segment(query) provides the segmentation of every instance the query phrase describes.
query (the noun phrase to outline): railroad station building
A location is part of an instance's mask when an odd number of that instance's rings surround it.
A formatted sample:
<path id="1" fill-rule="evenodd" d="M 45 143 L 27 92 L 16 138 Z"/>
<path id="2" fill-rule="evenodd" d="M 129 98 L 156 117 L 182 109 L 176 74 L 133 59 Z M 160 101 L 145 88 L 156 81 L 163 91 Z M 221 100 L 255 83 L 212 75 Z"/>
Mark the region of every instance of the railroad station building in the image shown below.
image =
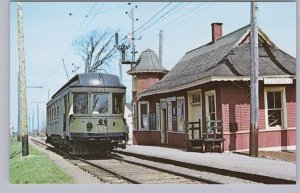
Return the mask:
<path id="1" fill-rule="evenodd" d="M 220 120 L 222 129 L 223 147 L 222 151 L 245 151 L 249 149 L 250 109 L 250 24 L 226 35 L 222 36 L 222 23 L 215 23 L 211 24 L 212 38 L 211 42 L 187 52 L 169 72 L 160 65 L 154 51 L 146 50 L 141 54 L 137 66 L 128 72 L 133 78 L 133 144 L 186 148 L 187 143 L 186 139 L 192 136 L 189 128 L 189 123 L 198 122 L 200 130 L 193 132 L 193 139 L 201 138 L 202 130 L 206 128 L 209 121 Z M 258 145 L 260 150 L 289 150 L 296 149 L 296 59 L 278 48 L 263 31 L 259 28 L 259 134 Z"/>

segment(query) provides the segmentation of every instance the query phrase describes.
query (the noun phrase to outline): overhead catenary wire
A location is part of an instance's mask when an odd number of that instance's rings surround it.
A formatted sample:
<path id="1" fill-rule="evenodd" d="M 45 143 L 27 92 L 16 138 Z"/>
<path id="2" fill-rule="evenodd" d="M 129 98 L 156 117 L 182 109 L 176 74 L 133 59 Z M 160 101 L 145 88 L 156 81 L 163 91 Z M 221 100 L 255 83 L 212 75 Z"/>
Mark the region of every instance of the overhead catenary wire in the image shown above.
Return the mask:
<path id="1" fill-rule="evenodd" d="M 178 3 L 178 4 L 174 6 L 158 18 L 151 23 L 150 24 L 150 25 L 146 27 L 140 31 L 139 31 L 137 35 L 141 34 L 144 31 L 157 24 L 158 23 L 162 22 L 164 20 L 169 16 L 170 16 L 180 10 L 187 6 L 190 3 L 188 2 L 184 3 Z"/>
<path id="2" fill-rule="evenodd" d="M 95 14 L 94 14 L 90 21 L 85 27 L 84 29 L 87 29 L 88 29 L 88 28 L 90 25 L 94 20 L 97 15 Z M 102 2 L 102 3 L 97 10 L 96 13 L 99 13 L 102 8 L 103 8 L 104 4 L 104 2 Z M 84 31 L 85 33 L 85 30 L 84 30 L 76 37 L 80 36 Z M 73 40 L 74 42 L 74 39 Z"/>
<path id="3" fill-rule="evenodd" d="M 168 29 L 172 28 L 185 21 L 189 18 L 193 16 L 193 12 L 200 8 L 201 7 L 207 3 L 205 3 L 204 2 L 199 5 L 195 7 L 194 8 L 187 11 L 183 14 L 180 15 L 174 19 L 170 21 L 164 23 L 152 30 L 146 33 L 141 35 L 142 36 L 144 37 L 150 34 L 152 34 L 146 39 L 144 39 L 144 41 L 150 39 L 150 37 L 154 36 L 156 34 L 152 32 L 154 32 L 161 28 L 165 30 Z M 177 23 L 174 26 L 170 27 L 165 27 L 172 23 L 176 22 L 174 23 Z M 211 7 L 214 3 L 210 4 L 205 8 L 207 8 Z M 190 15 L 190 16 L 185 18 L 186 15 Z"/>
<path id="4" fill-rule="evenodd" d="M 170 2 L 156 13 L 149 19 L 144 23 L 137 28 L 133 33 L 136 33 L 136 36 L 140 35 L 141 33 L 142 32 L 162 21 L 162 20 L 166 18 L 167 14 L 169 16 L 175 13 L 175 11 L 178 11 L 185 7 L 185 6 L 189 4 L 189 2 L 182 3 L 178 3 L 172 7 L 166 12 L 158 18 L 150 23 L 150 25 L 146 27 L 146 25 L 147 24 L 153 19 L 157 16 L 170 5 L 171 5 L 172 2 Z M 123 41 L 127 38 L 126 36 L 119 42 L 121 43 L 125 42 Z M 145 28 L 143 29 L 141 28 L 144 26 L 145 26 Z M 140 31 L 141 29 L 143 30 L 141 31 Z"/>
<path id="5" fill-rule="evenodd" d="M 94 9 L 97 3 L 96 1 L 90 8 L 87 13 L 88 14 L 84 15 L 85 18 L 84 19 L 78 28 L 76 32 L 77 33 L 74 33 L 73 37 L 71 40 L 70 44 L 68 44 L 63 53 L 62 56 L 63 57 L 65 56 L 68 50 L 74 41 L 76 37 L 77 37 L 82 34 L 83 31 L 80 30 L 83 28 L 85 22 L 87 22 L 89 17 L 92 16 L 93 16 L 89 23 L 87 24 L 85 28 L 86 28 L 90 25 L 97 15 L 105 12 L 114 11 L 118 9 L 122 8 L 126 6 L 126 4 L 102 11 L 100 13 L 100 11 L 103 6 L 105 2 L 102 2 L 102 3 L 96 12 L 92 14 L 92 12 Z M 61 63 L 57 63 L 57 64 L 53 69 L 49 75 L 45 80 L 43 83 L 44 86 L 46 82 L 48 82 L 51 77 L 52 79 L 52 77 L 57 69 Z M 73 14 L 70 15 L 80 16 L 80 15 L 71 13 Z M 41 91 L 39 91 L 37 95 L 38 98 L 39 96 Z M 83 17 L 84 16 L 82 14 L 81 17 Z M 81 32 L 81 33 L 78 32 L 82 31 Z"/>
<path id="6" fill-rule="evenodd" d="M 135 33 L 136 32 L 148 23 L 153 19 L 160 13 L 164 10 L 170 5 L 171 5 L 172 2 L 170 2 L 160 10 L 149 19 L 143 24 L 136 29 L 133 33 Z"/>
<path id="7" fill-rule="evenodd" d="M 74 35 L 72 39 L 72 43 L 74 39 L 75 38 L 82 27 L 88 16 L 94 8 L 95 7 L 97 2 L 95 2 L 91 7 L 86 15 L 86 16 L 82 22 Z M 45 83 L 49 82 L 49 79 L 52 78 L 52 77 L 57 70 L 57 69 L 61 64 L 62 63 L 58 62 L 50 73 L 42 84 L 43 85 L 45 85 Z M 63 58 L 68 50 L 69 48 L 69 47 L 73 44 L 68 44 L 66 48 L 65 48 L 61 58 Z M 41 90 L 39 90 L 36 96 L 36 98 L 39 98 Z"/>

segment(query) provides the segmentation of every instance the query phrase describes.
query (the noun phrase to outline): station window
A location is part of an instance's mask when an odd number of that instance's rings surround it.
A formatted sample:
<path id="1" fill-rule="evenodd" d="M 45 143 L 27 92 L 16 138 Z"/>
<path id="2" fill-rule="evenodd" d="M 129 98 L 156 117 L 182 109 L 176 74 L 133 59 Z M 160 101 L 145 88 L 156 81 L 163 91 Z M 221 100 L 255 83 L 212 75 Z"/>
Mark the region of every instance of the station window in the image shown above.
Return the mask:
<path id="1" fill-rule="evenodd" d="M 123 94 L 113 94 L 113 114 L 119 114 L 123 113 Z"/>
<path id="2" fill-rule="evenodd" d="M 206 108 L 205 106 L 206 112 L 206 121 L 209 121 L 216 120 L 216 94 L 214 90 L 206 92 L 205 91 L 205 96 Z"/>
<path id="3" fill-rule="evenodd" d="M 201 100 L 200 93 L 192 95 L 192 104 L 196 104 L 200 103 Z"/>
<path id="4" fill-rule="evenodd" d="M 148 130 L 149 128 L 149 102 L 143 101 L 141 102 L 139 102 L 139 128 L 141 129 Z"/>
<path id="5" fill-rule="evenodd" d="M 184 132 L 185 122 L 185 99 L 183 98 L 178 98 L 177 101 L 177 123 L 178 131 L 180 132 Z"/>
<path id="6" fill-rule="evenodd" d="M 73 110 L 74 114 L 87 114 L 88 112 L 88 94 L 86 93 L 74 93 L 73 96 Z"/>
<path id="7" fill-rule="evenodd" d="M 108 109 L 109 105 L 108 98 L 109 94 L 107 93 L 97 93 L 96 95 L 96 93 L 92 95 L 92 114 L 103 114 L 108 113 Z"/>
<path id="8" fill-rule="evenodd" d="M 285 88 L 283 87 L 273 87 L 269 88 L 265 88 L 265 96 L 266 116 L 266 124 L 267 128 L 284 128 L 286 125 L 286 111 L 285 107 L 286 105 L 285 92 Z"/>

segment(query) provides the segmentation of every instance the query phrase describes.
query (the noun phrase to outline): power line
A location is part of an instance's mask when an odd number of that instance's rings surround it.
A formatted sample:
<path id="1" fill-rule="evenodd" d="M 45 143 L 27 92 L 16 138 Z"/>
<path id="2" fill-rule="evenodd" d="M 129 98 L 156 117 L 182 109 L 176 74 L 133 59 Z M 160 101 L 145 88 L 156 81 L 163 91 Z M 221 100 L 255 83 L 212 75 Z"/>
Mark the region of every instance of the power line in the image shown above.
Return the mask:
<path id="1" fill-rule="evenodd" d="M 159 11 L 155 14 L 143 24 L 136 29 L 133 33 L 137 32 L 137 35 L 141 34 L 141 32 L 145 31 L 147 29 L 156 24 L 158 20 L 162 18 L 166 15 L 173 11 L 174 14 L 174 12 L 179 5 L 183 5 L 180 9 L 181 9 L 187 5 L 188 4 L 188 2 L 185 6 L 184 3 L 179 3 L 172 7 L 172 8 L 159 18 L 154 21 L 155 22 L 150 23 L 150 26 L 147 27 L 142 30 L 143 31 L 138 32 L 139 30 L 153 19 L 160 13 L 169 6 L 172 2 L 169 3 Z M 119 42 L 121 43 L 127 38 L 126 36 Z"/>
<path id="2" fill-rule="evenodd" d="M 90 13 L 94 8 L 95 7 L 97 2 L 95 2 L 91 7 L 85 17 L 83 21 L 77 30 L 74 36 L 73 36 L 71 44 L 68 44 L 64 51 L 62 55 L 62 57 L 65 56 L 66 53 L 69 48 L 72 44 L 72 43 L 78 32 L 79 32 L 87 18 Z M 49 81 L 49 80 L 54 74 L 54 73 L 57 69 L 60 64 L 61 66 L 61 63 L 57 63 L 49 75 L 45 80 L 42 85 L 46 85 L 44 84 Z M 41 91 L 40 90 L 36 96 L 39 97 Z"/>
<path id="3" fill-rule="evenodd" d="M 198 9 L 199 8 L 207 4 L 205 3 L 203 3 L 199 5 L 193 9 L 180 16 L 169 22 L 163 25 L 165 26 L 171 24 L 169 23 L 177 22 L 177 24 L 172 27 L 174 27 L 188 19 L 194 15 L 190 13 L 192 13 Z M 178 22 L 178 19 L 181 18 L 185 17 L 186 16 L 188 15 L 191 14 L 191 16 L 187 17 L 182 20 Z M 205 10 L 206 10 L 214 4 L 215 4 L 214 2 L 212 3 L 211 4 L 207 6 Z"/>
<path id="4" fill-rule="evenodd" d="M 149 26 L 145 28 L 141 31 L 138 33 L 140 34 L 148 29 L 153 26 L 167 18 L 168 17 L 164 17 L 168 14 L 170 14 L 167 16 L 170 16 L 174 14 L 175 12 L 176 10 L 176 12 L 182 9 L 188 5 L 190 3 L 188 2 L 185 4 L 180 4 L 183 6 L 178 7 L 177 8 L 178 4 L 172 8 L 174 8 L 175 9 L 171 9 L 168 11 L 166 13 L 156 20 Z M 155 30 L 150 31 L 153 32 L 161 27 L 157 27 L 159 28 L 155 28 Z M 142 36 L 144 36 L 143 34 Z"/>
<path id="5" fill-rule="evenodd" d="M 116 7 L 110 9 L 104 10 L 103 11 L 98 13 L 98 11 L 94 14 L 90 14 L 90 16 L 93 16 L 108 12 L 116 10 L 124 7 L 128 5 L 125 5 L 127 4 Z"/>
<path id="6" fill-rule="evenodd" d="M 155 14 L 148 20 L 143 24 L 137 28 L 134 32 L 136 32 L 148 23 L 153 19 L 160 13 L 169 6 L 172 2 L 169 3 L 165 6 L 159 11 Z"/>
<path id="7" fill-rule="evenodd" d="M 94 14 L 92 18 L 89 23 L 85 26 L 85 29 L 87 29 L 94 20 L 97 14 Z M 104 2 L 102 2 L 102 3 L 96 12 L 97 13 L 101 10 L 104 5 Z M 79 35 L 79 36 L 85 31 L 86 30 L 82 31 Z"/>
<path id="8" fill-rule="evenodd" d="M 168 22 L 164 23 L 158 27 L 144 34 L 142 34 L 143 37 L 149 35 L 147 34 L 151 34 L 152 35 L 148 37 L 152 37 L 154 35 L 153 32 L 159 29 L 163 26 L 164 29 L 168 29 L 169 28 L 164 28 L 168 25 L 174 22 L 178 22 L 176 25 L 172 26 L 174 27 L 178 25 L 180 23 L 181 23 L 187 19 L 191 17 L 192 16 L 190 16 L 186 18 L 184 18 L 187 14 L 188 15 L 192 13 L 204 5 L 205 5 L 205 3 L 201 3 L 201 4 L 197 6 L 190 10 L 189 10 L 183 14 L 182 14 L 174 19 Z M 214 4 L 213 2 L 212 4 L 207 7 L 208 8 Z M 185 19 L 181 20 L 179 19 L 182 19 L 183 18 Z M 179 22 L 177 21 L 181 21 Z"/>
<path id="9" fill-rule="evenodd" d="M 138 33 L 140 34 L 144 31 L 155 25 L 160 22 L 167 18 L 166 16 L 169 16 L 175 13 L 175 11 L 178 11 L 187 6 L 190 3 L 186 2 L 188 3 L 183 4 L 185 3 L 178 3 L 178 4 L 174 6 L 158 18 L 152 22 L 149 26 L 145 28 L 141 31 Z M 181 7 L 178 5 L 182 5 Z"/>

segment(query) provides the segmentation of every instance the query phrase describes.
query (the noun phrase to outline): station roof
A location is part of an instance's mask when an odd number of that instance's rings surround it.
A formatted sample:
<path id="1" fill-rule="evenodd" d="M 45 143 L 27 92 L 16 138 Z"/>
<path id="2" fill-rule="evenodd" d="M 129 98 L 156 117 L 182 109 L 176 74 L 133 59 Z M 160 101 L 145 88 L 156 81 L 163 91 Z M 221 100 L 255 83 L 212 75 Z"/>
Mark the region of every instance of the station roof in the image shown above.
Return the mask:
<path id="1" fill-rule="evenodd" d="M 132 75 L 140 73 L 150 73 L 148 72 L 155 73 L 161 73 L 166 74 L 168 71 L 160 65 L 156 54 L 150 49 L 146 49 L 146 50 L 142 52 L 138 60 L 138 64 L 132 69 L 127 72 L 128 74 Z"/>
<path id="2" fill-rule="evenodd" d="M 152 95 L 177 91 L 213 81 L 240 80 L 249 80 L 250 78 L 250 29 L 250 25 L 248 25 L 218 39 L 215 43 L 211 42 L 186 53 L 180 61 L 158 82 L 140 94 L 142 97 Z M 295 78 L 296 70 L 296 59 L 278 48 L 274 44 L 263 31 L 259 29 L 259 77 L 269 76 L 278 77 L 278 76 L 291 77 Z"/>

